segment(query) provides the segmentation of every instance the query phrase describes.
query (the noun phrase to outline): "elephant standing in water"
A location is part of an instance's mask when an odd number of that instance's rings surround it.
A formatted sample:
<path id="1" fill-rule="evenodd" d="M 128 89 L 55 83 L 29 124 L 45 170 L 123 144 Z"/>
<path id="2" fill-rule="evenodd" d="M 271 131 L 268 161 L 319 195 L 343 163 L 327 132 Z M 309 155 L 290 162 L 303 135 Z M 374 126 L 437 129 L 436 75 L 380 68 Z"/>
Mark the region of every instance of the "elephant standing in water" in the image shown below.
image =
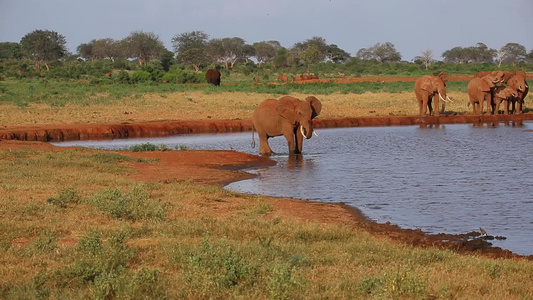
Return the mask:
<path id="1" fill-rule="evenodd" d="M 445 107 L 445 102 L 450 100 L 446 93 L 445 89 L 447 81 L 447 75 L 444 73 L 440 73 L 439 76 L 428 75 L 418 78 L 415 82 L 415 93 L 416 97 L 419 107 L 419 112 L 421 116 L 426 116 L 428 108 L 429 110 L 429 114 L 432 115 L 439 116 L 439 100 L 443 101 L 442 102 L 442 108 L 440 113 L 444 113 Z M 432 106 L 433 98 L 435 103 L 435 111 L 433 114 L 433 108 Z M 438 97 L 434 96 L 438 95 Z"/>
<path id="2" fill-rule="evenodd" d="M 322 106 L 321 102 L 313 96 L 307 97 L 305 101 L 289 96 L 284 96 L 278 100 L 274 99 L 268 99 L 261 102 L 253 113 L 252 122 L 252 145 L 255 146 L 254 131 L 257 131 L 260 140 L 259 155 L 271 155 L 273 152 L 268 143 L 269 138 L 283 135 L 287 141 L 290 154 L 298 154 L 302 152 L 303 136 L 307 139 L 311 138 L 313 131 L 313 119 L 320 114 Z"/>

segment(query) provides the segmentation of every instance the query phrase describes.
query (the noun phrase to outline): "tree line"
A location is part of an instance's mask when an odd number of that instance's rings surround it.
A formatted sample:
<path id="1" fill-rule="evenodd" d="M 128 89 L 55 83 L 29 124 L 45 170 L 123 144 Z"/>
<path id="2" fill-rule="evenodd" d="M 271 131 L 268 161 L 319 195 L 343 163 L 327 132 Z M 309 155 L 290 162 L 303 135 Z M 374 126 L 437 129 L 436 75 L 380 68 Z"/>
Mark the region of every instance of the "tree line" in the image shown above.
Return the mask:
<path id="1" fill-rule="evenodd" d="M 8 60 L 15 61 L 29 60 L 33 62 L 36 72 L 42 77 L 43 67 L 49 72 L 51 62 L 75 60 L 90 61 L 108 60 L 112 62 L 119 61 L 135 61 L 140 67 L 148 66 L 150 61 L 157 61 L 165 73 L 170 70 L 171 65 L 177 65 L 197 71 L 215 65 L 220 65 L 226 70 L 233 70 L 237 64 L 247 66 L 252 65 L 256 68 L 266 68 L 283 69 L 301 67 L 305 73 L 311 72 L 310 66 L 320 64 L 346 65 L 350 63 L 367 61 L 379 64 L 402 63 L 402 57 L 391 42 L 378 43 L 370 47 L 359 49 L 354 57 L 334 44 L 328 44 L 324 38 L 315 37 L 296 43 L 290 48 L 283 47 L 277 40 L 265 41 L 248 44 L 240 37 L 210 38 L 204 31 L 194 31 L 177 34 L 171 39 L 172 51 L 168 50 L 158 36 L 152 32 L 136 31 L 130 33 L 126 38 L 119 40 L 109 38 L 95 39 L 79 45 L 76 49 L 77 53 L 69 53 L 66 47 L 66 37 L 54 31 L 46 30 L 36 30 L 22 37 L 20 43 L 0 42 L 0 60 L 3 62 Z M 528 53 L 525 47 L 517 43 L 509 43 L 498 49 L 491 49 L 481 42 L 471 47 L 455 47 L 442 53 L 443 63 L 450 64 L 507 64 L 533 63 L 533 49 Z M 415 58 L 413 63 L 424 66 L 426 70 L 438 62 L 434 58 L 432 50 L 428 49 Z"/>

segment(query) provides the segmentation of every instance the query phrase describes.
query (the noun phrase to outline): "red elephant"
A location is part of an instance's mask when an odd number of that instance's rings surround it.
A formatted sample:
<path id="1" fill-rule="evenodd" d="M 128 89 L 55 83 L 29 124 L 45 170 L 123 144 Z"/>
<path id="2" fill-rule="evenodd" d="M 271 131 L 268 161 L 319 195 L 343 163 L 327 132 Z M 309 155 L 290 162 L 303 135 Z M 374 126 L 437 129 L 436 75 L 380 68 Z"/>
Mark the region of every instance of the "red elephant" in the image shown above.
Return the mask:
<path id="1" fill-rule="evenodd" d="M 216 86 L 220 86 L 221 80 L 221 74 L 218 69 L 208 69 L 206 73 L 206 79 L 208 84 L 212 84 Z"/>
<path id="2" fill-rule="evenodd" d="M 279 75 L 278 75 L 277 79 L 281 81 L 282 82 L 287 82 L 288 80 L 288 76 L 286 75 L 281 74 Z"/>

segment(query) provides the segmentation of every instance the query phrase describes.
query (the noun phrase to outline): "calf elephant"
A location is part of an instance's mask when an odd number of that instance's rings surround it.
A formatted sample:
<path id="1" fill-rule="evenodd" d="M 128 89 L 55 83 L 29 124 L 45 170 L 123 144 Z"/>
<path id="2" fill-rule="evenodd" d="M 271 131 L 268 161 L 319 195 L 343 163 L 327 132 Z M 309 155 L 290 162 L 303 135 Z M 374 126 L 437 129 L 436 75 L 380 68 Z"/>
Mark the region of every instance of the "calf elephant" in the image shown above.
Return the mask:
<path id="1" fill-rule="evenodd" d="M 504 105 L 504 114 L 509 114 L 509 101 L 512 101 L 517 95 L 516 90 L 513 90 L 511 87 L 507 86 L 496 86 L 493 90 L 493 103 L 492 101 L 493 114 L 499 114 L 499 108 L 501 103 L 505 101 L 507 105 Z"/>
<path id="2" fill-rule="evenodd" d="M 321 102 L 313 96 L 307 97 L 304 101 L 290 96 L 284 96 L 278 100 L 274 99 L 268 99 L 261 102 L 253 113 L 252 122 L 252 145 L 255 145 L 254 135 L 254 131 L 257 131 L 260 140 L 259 155 L 271 155 L 273 152 L 268 143 L 269 138 L 283 135 L 287 141 L 290 154 L 298 154 L 302 152 L 303 136 L 307 139 L 311 138 L 313 131 L 313 119 L 320 114 L 322 107 Z"/>
<path id="3" fill-rule="evenodd" d="M 416 97 L 419 107 L 419 112 L 421 116 L 426 116 L 428 108 L 429 110 L 429 114 L 432 115 L 433 111 L 432 103 L 434 98 L 435 106 L 435 110 L 434 115 L 439 117 L 439 100 L 442 100 L 442 106 L 441 113 L 444 113 L 445 107 L 445 102 L 450 100 L 446 93 L 445 87 L 446 85 L 447 77 L 445 73 L 442 73 L 438 76 L 428 75 L 418 78 L 415 82 L 415 93 Z M 439 97 L 433 97 L 437 95 Z"/>
<path id="4" fill-rule="evenodd" d="M 208 84 L 212 84 L 216 86 L 220 86 L 221 80 L 221 74 L 218 69 L 214 68 L 216 69 L 211 69 L 207 70 L 206 75 L 206 79 Z"/>

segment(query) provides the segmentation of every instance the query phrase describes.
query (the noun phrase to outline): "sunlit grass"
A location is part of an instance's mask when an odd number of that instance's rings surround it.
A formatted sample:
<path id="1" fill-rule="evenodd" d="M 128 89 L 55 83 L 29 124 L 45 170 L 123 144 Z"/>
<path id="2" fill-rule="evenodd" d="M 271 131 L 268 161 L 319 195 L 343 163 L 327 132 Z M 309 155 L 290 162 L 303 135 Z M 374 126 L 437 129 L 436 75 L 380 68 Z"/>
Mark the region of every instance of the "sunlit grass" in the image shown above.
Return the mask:
<path id="1" fill-rule="evenodd" d="M 532 261 L 495 260 L 434 249 L 423 249 L 400 245 L 349 226 L 300 222 L 276 208 L 272 199 L 267 197 L 237 194 L 213 185 L 201 185 L 188 181 L 164 183 L 142 183 L 125 177 L 133 161 L 142 164 L 157 163 L 149 160 L 130 159 L 127 155 L 91 149 L 39 150 L 0 150 L 0 292 L 0 299 L 59 298 L 69 299 L 92 298 L 122 299 L 149 298 L 255 298 L 336 298 L 357 299 L 366 298 L 387 299 L 462 298 L 523 299 L 533 296 L 533 285 L 529 284 L 533 268 Z"/>

